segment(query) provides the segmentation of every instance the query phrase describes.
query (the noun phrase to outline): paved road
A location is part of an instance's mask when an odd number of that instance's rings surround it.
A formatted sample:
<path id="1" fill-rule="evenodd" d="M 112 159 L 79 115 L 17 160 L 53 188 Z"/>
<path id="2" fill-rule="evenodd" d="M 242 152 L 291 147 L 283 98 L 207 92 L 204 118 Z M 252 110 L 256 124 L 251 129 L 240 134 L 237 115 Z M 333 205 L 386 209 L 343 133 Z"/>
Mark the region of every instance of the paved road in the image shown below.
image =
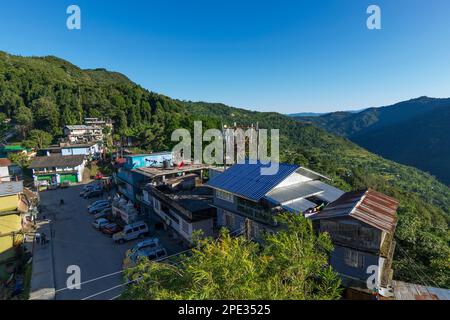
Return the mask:
<path id="1" fill-rule="evenodd" d="M 121 273 L 82 285 L 80 290 L 59 290 L 66 287 L 68 277 L 67 268 L 72 265 L 79 266 L 81 270 L 81 282 L 93 279 L 122 270 L 122 262 L 125 251 L 134 245 L 136 241 L 120 245 L 114 244 L 111 238 L 94 229 L 91 225 L 93 218 L 87 213 L 87 206 L 96 200 L 86 200 L 78 196 L 82 186 L 69 187 L 71 188 L 46 191 L 41 193 L 41 204 L 45 208 L 43 214 L 49 214 L 53 219 L 53 253 L 56 294 L 56 300 L 78 300 L 89 297 L 100 292 L 122 284 L 123 278 Z M 122 291 L 124 287 L 119 287 L 110 291 L 88 298 L 92 300 L 105 300 L 118 296 Z M 65 205 L 59 206 L 60 199 L 64 199 Z"/>

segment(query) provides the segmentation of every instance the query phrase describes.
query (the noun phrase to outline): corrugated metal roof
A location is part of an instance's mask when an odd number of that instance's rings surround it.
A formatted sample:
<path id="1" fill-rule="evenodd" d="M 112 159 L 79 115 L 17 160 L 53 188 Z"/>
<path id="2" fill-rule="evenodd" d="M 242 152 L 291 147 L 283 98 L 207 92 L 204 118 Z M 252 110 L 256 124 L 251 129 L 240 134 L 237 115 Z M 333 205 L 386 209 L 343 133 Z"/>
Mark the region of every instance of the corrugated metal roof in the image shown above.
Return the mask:
<path id="1" fill-rule="evenodd" d="M 0 167 L 7 167 L 11 165 L 12 164 L 10 160 L 7 158 L 0 158 Z"/>
<path id="2" fill-rule="evenodd" d="M 387 232 L 391 232 L 394 230 L 397 223 L 397 219 L 396 212 L 399 204 L 398 201 L 381 193 L 377 192 L 372 189 L 368 189 L 368 190 L 346 193 L 337 200 L 329 205 L 321 212 L 311 217 L 313 219 L 328 219 L 337 217 L 350 216 L 366 223 L 374 227 Z"/>
<path id="3" fill-rule="evenodd" d="M 66 167 L 70 167 L 70 168 L 78 166 L 82 164 L 84 160 L 84 155 L 77 155 L 63 156 L 58 154 L 58 155 L 39 157 L 34 158 L 29 168 L 44 168 L 59 167 L 57 168 Z"/>
<path id="4" fill-rule="evenodd" d="M 23 192 L 23 181 L 11 181 L 9 182 L 1 182 L 0 185 L 0 196 L 6 196 L 11 195 L 18 194 Z"/>
<path id="5" fill-rule="evenodd" d="M 291 212 L 298 213 L 302 213 L 307 210 L 311 208 L 313 208 L 317 206 L 316 204 L 305 199 L 299 199 L 301 200 L 294 201 L 290 203 L 283 206 L 283 208 Z"/>
<path id="6" fill-rule="evenodd" d="M 318 197 L 328 202 L 333 202 L 335 201 L 342 196 L 345 192 L 339 189 L 318 180 L 308 182 L 312 185 L 324 191 L 318 195 Z"/>
<path id="7" fill-rule="evenodd" d="M 283 204 L 286 202 L 314 195 L 323 192 L 323 190 L 314 186 L 310 181 L 306 182 L 302 182 L 291 185 L 284 187 L 278 188 L 270 192 L 265 197 L 277 203 Z"/>
<path id="8" fill-rule="evenodd" d="M 408 283 L 400 281 L 393 281 L 394 295 L 397 300 L 450 300 L 450 290 L 432 287 L 429 287 L 417 284 Z"/>
<path id="9" fill-rule="evenodd" d="M 261 175 L 261 168 L 268 167 L 258 161 L 256 164 L 244 163 L 246 164 L 235 164 L 221 174 L 214 177 L 207 184 L 208 186 L 228 192 L 257 202 L 282 181 L 298 169 L 299 166 L 290 164 L 280 163 L 278 172 L 273 175 Z"/>

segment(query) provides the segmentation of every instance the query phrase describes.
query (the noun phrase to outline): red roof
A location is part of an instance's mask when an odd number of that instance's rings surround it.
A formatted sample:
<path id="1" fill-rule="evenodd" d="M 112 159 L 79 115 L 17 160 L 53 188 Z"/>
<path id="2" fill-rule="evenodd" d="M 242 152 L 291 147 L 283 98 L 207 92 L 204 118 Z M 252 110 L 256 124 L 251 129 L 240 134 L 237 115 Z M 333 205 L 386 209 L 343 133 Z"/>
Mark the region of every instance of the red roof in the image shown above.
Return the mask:
<path id="1" fill-rule="evenodd" d="M 119 168 L 123 166 L 126 162 L 126 158 L 116 158 L 115 163 L 116 164 L 114 164 L 116 168 Z"/>
<path id="2" fill-rule="evenodd" d="M 321 212 L 310 218 L 317 219 L 327 219 L 339 217 L 350 216 L 376 228 L 388 232 L 394 231 L 397 223 L 397 217 L 396 212 L 398 208 L 399 202 L 395 199 L 371 189 L 361 191 L 346 193 L 328 206 Z"/>
<path id="3" fill-rule="evenodd" d="M 11 165 L 12 164 L 10 160 L 6 158 L 0 158 L 0 167 L 6 167 Z"/>
<path id="4" fill-rule="evenodd" d="M 122 164 L 126 163 L 126 158 L 118 158 L 114 161 L 118 164 Z"/>

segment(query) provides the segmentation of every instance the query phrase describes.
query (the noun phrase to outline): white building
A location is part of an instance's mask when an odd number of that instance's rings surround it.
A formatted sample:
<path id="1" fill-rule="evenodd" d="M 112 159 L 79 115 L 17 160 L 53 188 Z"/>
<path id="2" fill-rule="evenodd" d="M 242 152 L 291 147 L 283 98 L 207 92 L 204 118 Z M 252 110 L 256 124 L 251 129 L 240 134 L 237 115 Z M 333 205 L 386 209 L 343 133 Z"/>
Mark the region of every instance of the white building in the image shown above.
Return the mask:
<path id="1" fill-rule="evenodd" d="M 79 125 L 68 125 L 64 127 L 64 133 L 68 140 L 72 143 L 79 143 L 97 141 L 102 141 L 104 137 L 103 132 L 103 127 L 99 126 Z"/>
<path id="2" fill-rule="evenodd" d="M 6 158 L 1 158 L 0 161 L 0 181 L 2 182 L 6 182 L 11 181 L 10 177 L 9 168 L 11 165 L 12 164 L 10 160 Z"/>
<path id="3" fill-rule="evenodd" d="M 58 184 L 67 181 L 73 183 L 82 182 L 86 161 L 84 155 L 63 156 L 61 155 L 53 155 L 51 156 L 34 158 L 29 168 L 32 169 L 34 181 L 36 186 L 54 184 Z"/>

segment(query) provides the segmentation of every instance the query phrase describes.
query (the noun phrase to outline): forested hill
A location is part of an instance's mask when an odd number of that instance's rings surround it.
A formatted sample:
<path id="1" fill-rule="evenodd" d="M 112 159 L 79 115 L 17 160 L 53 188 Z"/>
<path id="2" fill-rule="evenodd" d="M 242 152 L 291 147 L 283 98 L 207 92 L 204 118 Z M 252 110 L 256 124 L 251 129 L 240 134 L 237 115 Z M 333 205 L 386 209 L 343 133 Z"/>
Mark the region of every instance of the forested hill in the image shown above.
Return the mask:
<path id="1" fill-rule="evenodd" d="M 370 108 L 358 113 L 344 112 L 337 112 L 315 117 L 294 117 L 300 121 L 306 121 L 314 123 L 332 133 L 346 137 L 363 147 L 382 156 L 400 163 L 411 165 L 437 176 L 443 182 L 450 186 L 450 137 L 448 133 L 450 126 L 450 99 L 440 99 L 424 97 L 420 97 L 389 106 L 377 108 Z"/>
<path id="2" fill-rule="evenodd" d="M 306 166 L 332 177 L 334 184 L 346 190 L 360 189 L 369 186 L 395 197 L 402 203 L 399 212 L 400 220 L 397 229 L 398 247 L 395 258 L 395 278 L 450 288 L 450 271 L 447 264 L 450 258 L 448 226 L 450 214 L 450 189 L 431 176 L 416 169 L 388 161 L 361 148 L 346 139 L 335 136 L 309 124 L 303 124 L 279 113 L 263 113 L 234 108 L 221 104 L 179 101 L 146 90 L 130 81 L 125 76 L 102 69 L 83 70 L 63 60 L 54 57 L 36 58 L 17 57 L 0 52 L 0 111 L 17 124 L 25 138 L 32 129 L 40 129 L 51 133 L 54 139 L 58 138 L 64 125 L 80 123 L 84 117 L 111 117 L 115 122 L 116 134 L 131 136 L 141 142 L 144 151 L 158 151 L 171 147 L 170 137 L 173 130 L 180 127 L 191 128 L 193 120 L 204 120 L 204 127 L 219 127 L 221 123 L 249 124 L 258 122 L 261 128 L 279 128 L 281 133 L 280 149 L 283 161 L 291 162 Z"/>

